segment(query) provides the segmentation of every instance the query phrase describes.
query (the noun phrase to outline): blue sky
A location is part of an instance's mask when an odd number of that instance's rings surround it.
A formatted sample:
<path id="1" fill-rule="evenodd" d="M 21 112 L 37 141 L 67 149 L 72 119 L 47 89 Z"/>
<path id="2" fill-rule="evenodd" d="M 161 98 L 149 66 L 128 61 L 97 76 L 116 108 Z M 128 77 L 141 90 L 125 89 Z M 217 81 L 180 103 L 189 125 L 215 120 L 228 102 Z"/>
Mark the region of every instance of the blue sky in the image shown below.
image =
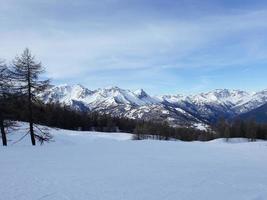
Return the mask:
<path id="1" fill-rule="evenodd" d="M 267 20 L 267 1 L 247 0 L 108 0 L 4 0 L 0 0 L 0 58 L 9 61 L 26 47 L 30 48 L 36 57 L 41 60 L 47 71 L 47 76 L 51 77 L 55 84 L 67 83 L 71 84 L 80 83 L 91 89 L 115 85 L 124 88 L 133 89 L 142 88 L 152 94 L 177 93 L 195 93 L 220 88 L 241 89 L 253 91 L 267 88 Z"/>

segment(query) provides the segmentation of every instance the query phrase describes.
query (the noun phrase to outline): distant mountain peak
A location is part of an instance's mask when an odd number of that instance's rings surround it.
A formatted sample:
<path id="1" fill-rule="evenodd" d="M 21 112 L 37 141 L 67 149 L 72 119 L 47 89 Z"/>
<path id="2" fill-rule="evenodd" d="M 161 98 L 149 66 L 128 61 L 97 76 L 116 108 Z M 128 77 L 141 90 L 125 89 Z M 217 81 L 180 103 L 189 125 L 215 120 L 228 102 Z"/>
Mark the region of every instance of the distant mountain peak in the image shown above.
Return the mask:
<path id="1" fill-rule="evenodd" d="M 135 90 L 134 93 L 137 97 L 141 99 L 149 96 L 148 95 L 143 89 L 137 89 L 139 90 Z"/>

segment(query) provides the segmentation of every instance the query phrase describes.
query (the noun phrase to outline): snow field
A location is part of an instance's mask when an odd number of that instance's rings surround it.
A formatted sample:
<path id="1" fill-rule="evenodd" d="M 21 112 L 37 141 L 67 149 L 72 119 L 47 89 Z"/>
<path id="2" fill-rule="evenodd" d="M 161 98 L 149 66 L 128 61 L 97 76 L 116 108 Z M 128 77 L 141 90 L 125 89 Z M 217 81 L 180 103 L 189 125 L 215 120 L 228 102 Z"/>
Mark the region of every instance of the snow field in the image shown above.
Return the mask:
<path id="1" fill-rule="evenodd" d="M 223 139 L 207 142 L 151 141 L 153 140 L 137 141 L 131 140 L 132 135 L 121 133 L 112 133 L 80 132 L 51 129 L 55 142 L 41 146 L 32 147 L 28 136 L 21 142 L 5 148 L 0 146 L 0 186 L 1 200 L 38 200 L 42 199 L 57 200 L 141 200 L 220 200 L 265 200 L 267 196 L 267 142 L 262 141 L 249 143 L 241 139 L 236 139 L 229 143 L 225 143 Z M 22 132 L 10 134 L 9 139 L 14 139 L 22 136 Z"/>

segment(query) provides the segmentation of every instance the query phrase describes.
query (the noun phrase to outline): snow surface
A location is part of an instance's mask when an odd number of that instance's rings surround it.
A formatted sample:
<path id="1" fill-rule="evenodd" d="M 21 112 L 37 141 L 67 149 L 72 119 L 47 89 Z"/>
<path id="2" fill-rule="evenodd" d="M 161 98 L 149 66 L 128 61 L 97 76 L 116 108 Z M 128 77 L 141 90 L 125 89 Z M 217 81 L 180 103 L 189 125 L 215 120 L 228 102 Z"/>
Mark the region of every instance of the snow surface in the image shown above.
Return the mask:
<path id="1" fill-rule="evenodd" d="M 123 133 L 104 133 L 71 131 L 51 129 L 55 142 L 35 147 L 30 146 L 29 136 L 25 138 L 21 143 L 17 143 L 6 148 L 0 146 L 0 195 L 0 199 L 7 200 L 84 200 L 88 199 L 95 200 L 193 200 L 265 200 L 267 196 L 267 142 L 247 142 L 243 139 L 238 139 L 234 142 L 227 143 L 222 139 L 209 142 L 194 142 L 154 141 L 150 140 L 140 141 L 131 140 L 132 135 Z M 10 143 L 21 136 L 23 131 L 9 135 Z"/>
<path id="2" fill-rule="evenodd" d="M 192 127 L 194 127 L 199 130 L 206 131 L 208 130 L 208 126 L 202 123 L 196 123 L 192 125 L 194 126 Z"/>

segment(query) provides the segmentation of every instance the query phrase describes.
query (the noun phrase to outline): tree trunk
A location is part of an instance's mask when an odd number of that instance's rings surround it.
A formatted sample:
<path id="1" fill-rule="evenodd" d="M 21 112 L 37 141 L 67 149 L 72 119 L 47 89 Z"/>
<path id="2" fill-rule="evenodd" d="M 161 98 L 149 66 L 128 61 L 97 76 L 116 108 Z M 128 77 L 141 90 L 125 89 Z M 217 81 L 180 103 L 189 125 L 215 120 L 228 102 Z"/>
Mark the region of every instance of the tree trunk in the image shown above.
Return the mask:
<path id="1" fill-rule="evenodd" d="M 29 113 L 29 122 L 30 130 L 31 142 L 34 147 L 36 145 L 34 132 L 33 125 L 33 115 L 32 108 L 31 95 L 31 91 L 29 87 L 28 105 Z"/>
<path id="2" fill-rule="evenodd" d="M 36 145 L 34 133 L 33 124 L 34 123 L 30 122 L 30 133 L 32 145 L 35 146 Z"/>
<path id="3" fill-rule="evenodd" d="M 36 144 L 34 132 L 33 125 L 33 118 L 32 103 L 32 95 L 31 86 L 32 88 L 30 78 L 31 74 L 30 76 L 30 70 L 28 66 L 28 78 L 27 76 L 28 82 L 28 103 L 29 119 L 30 130 L 31 142 L 34 147 Z"/>
<path id="4" fill-rule="evenodd" d="M 29 122 L 30 130 L 31 142 L 34 147 L 36 144 L 34 132 L 33 125 L 33 116 L 32 107 L 31 96 L 31 92 L 29 95 L 28 103 L 29 115 Z M 29 88 L 29 93 L 30 91 L 30 90 Z"/>
<path id="5" fill-rule="evenodd" d="M 0 119 L 1 133 L 3 146 L 7 146 L 7 141 L 6 134 L 4 126 L 4 121 L 1 119 Z"/>

